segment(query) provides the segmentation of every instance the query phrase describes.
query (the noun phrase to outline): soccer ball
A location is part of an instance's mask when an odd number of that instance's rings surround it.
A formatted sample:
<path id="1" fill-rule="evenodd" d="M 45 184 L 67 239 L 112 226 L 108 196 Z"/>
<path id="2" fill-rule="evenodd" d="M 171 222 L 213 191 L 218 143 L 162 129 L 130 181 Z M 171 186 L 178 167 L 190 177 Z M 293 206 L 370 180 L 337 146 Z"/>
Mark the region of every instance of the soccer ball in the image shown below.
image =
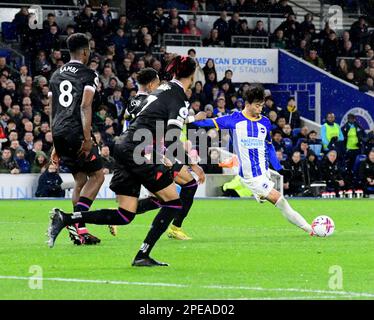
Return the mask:
<path id="1" fill-rule="evenodd" d="M 321 215 L 323 216 L 319 216 L 313 220 L 312 224 L 312 228 L 315 234 L 320 237 L 326 237 L 330 236 L 334 233 L 335 227 L 334 221 L 329 217 L 327 216 Z"/>

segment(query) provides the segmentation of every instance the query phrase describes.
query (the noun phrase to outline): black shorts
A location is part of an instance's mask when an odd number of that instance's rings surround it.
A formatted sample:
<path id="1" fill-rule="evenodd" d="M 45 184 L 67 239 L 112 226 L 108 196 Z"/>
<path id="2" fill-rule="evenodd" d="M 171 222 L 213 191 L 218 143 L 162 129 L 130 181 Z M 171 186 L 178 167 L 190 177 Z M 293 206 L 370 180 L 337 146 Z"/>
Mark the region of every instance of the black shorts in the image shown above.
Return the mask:
<path id="1" fill-rule="evenodd" d="M 72 174 L 80 172 L 88 173 L 92 173 L 102 169 L 103 167 L 102 161 L 99 152 L 98 146 L 94 144 L 88 157 L 86 158 L 77 156 L 81 147 L 83 139 L 84 139 L 82 135 L 77 134 L 73 135 L 70 135 L 53 137 L 54 146 L 57 153 L 60 158 L 67 167 L 68 167 Z"/>
<path id="2" fill-rule="evenodd" d="M 135 197 L 139 198 L 141 187 L 141 184 L 151 192 L 155 193 L 165 188 L 173 183 L 173 178 L 170 170 L 162 164 L 136 164 L 133 158 L 133 150 L 124 148 L 120 145 L 116 144 L 114 148 L 114 157 L 116 161 L 116 164 L 110 185 L 110 189 L 118 195 L 122 195 Z"/>

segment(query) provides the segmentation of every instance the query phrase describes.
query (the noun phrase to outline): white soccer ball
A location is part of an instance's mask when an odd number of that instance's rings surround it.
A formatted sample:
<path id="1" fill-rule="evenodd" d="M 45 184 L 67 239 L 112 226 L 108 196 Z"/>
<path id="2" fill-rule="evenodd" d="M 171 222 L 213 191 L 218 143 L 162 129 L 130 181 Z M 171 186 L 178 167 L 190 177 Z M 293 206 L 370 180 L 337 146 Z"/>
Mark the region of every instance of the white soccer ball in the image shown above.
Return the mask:
<path id="1" fill-rule="evenodd" d="M 330 236 L 334 233 L 335 227 L 334 221 L 329 217 L 324 215 L 320 216 L 319 216 L 313 220 L 312 224 L 312 228 L 315 234 L 320 237 L 326 237 Z"/>

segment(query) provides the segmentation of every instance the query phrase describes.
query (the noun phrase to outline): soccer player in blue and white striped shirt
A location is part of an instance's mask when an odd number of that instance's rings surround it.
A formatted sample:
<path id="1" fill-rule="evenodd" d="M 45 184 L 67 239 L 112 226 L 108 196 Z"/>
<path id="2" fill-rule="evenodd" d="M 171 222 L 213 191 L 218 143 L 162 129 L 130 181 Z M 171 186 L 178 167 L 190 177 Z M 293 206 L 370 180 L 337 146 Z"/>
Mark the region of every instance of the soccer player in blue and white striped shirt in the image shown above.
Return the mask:
<path id="1" fill-rule="evenodd" d="M 195 125 L 202 127 L 210 127 L 214 126 L 218 129 L 229 129 L 231 134 L 235 154 L 239 157 L 239 173 L 242 184 L 251 190 L 257 198 L 266 199 L 275 205 L 289 221 L 309 233 L 313 234 L 311 226 L 299 213 L 292 209 L 287 200 L 274 187 L 274 182 L 270 180 L 269 161 L 276 171 L 283 169 L 276 156 L 275 150 L 272 144 L 271 135 L 271 124 L 269 119 L 261 114 L 264 103 L 264 91 L 262 87 L 258 86 L 253 86 L 247 92 L 245 98 L 245 107 L 242 112 L 236 112 L 227 116 L 195 122 Z"/>

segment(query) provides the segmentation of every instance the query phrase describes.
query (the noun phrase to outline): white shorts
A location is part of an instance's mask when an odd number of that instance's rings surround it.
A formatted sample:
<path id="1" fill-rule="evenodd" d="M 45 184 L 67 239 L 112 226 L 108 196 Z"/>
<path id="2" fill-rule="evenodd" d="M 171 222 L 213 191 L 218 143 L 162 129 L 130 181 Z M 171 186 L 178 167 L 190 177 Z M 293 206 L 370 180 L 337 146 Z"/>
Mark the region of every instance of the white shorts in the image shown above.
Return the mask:
<path id="1" fill-rule="evenodd" d="M 249 189 L 256 195 L 262 198 L 266 198 L 274 187 L 275 183 L 270 179 L 270 172 L 267 172 L 263 175 L 248 179 L 242 178 L 241 179 L 242 184 Z"/>

